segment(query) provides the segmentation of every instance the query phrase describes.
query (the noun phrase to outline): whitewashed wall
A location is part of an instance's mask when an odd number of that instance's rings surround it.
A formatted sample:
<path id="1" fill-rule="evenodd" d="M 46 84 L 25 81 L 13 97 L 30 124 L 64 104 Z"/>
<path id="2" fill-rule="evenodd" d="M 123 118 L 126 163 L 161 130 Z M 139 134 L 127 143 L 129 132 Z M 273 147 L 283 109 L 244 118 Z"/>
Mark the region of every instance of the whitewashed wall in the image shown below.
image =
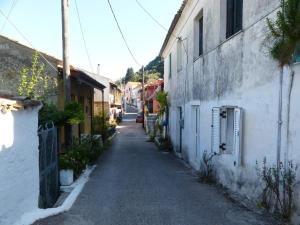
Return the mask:
<path id="1" fill-rule="evenodd" d="M 192 165 L 195 169 L 199 169 L 202 154 L 195 153 L 195 136 L 193 128 L 196 119 L 192 117 L 192 107 L 198 105 L 200 109 L 200 131 L 199 140 L 201 153 L 205 150 L 211 151 L 211 140 L 212 108 L 228 105 L 241 107 L 244 111 L 242 157 L 242 167 L 234 166 L 234 156 L 226 154 L 216 157 L 215 163 L 219 182 L 225 186 L 253 200 L 257 197 L 261 190 L 258 182 L 256 168 L 256 161 L 261 162 L 265 156 L 270 164 L 276 164 L 277 124 L 279 81 L 279 69 L 276 64 L 267 53 L 263 45 L 266 36 L 266 17 L 275 17 L 279 4 L 279 0 L 244 0 L 243 15 L 243 31 L 226 40 L 222 37 L 224 19 L 221 8 L 222 0 L 213 1 L 207 0 L 190 0 L 185 8 L 173 34 L 182 38 L 186 49 L 187 54 L 183 54 L 183 67 L 182 71 L 177 71 L 177 40 L 172 36 L 162 54 L 165 61 L 165 89 L 169 92 L 170 108 L 170 116 L 169 120 L 170 134 L 175 150 L 179 148 L 179 126 L 178 107 L 182 107 L 184 120 L 181 157 Z M 291 118 L 290 137 L 288 148 L 286 134 L 283 132 L 282 151 L 282 161 L 287 151 L 288 159 L 300 164 L 300 106 L 299 102 L 300 94 L 300 64 L 294 64 L 295 76 L 294 85 L 291 97 Z M 194 58 L 194 20 L 203 9 L 204 27 L 204 56 Z M 285 68 L 284 75 L 284 86 L 283 91 L 284 95 L 283 106 L 285 107 L 287 99 L 287 87 L 290 70 Z M 296 199 L 297 203 L 294 221 L 299 224 L 300 208 L 300 196 L 298 192 L 298 187 Z M 172 53 L 172 76 L 169 80 L 169 63 L 168 56 Z M 286 126 L 287 111 L 284 107 L 283 114 L 283 131 Z"/>
<path id="2" fill-rule="evenodd" d="M 15 223 L 25 213 L 30 212 L 38 208 L 39 184 L 39 163 L 38 140 L 37 129 L 38 131 L 38 108 L 23 110 L 12 112 L 2 113 L 0 110 L 0 225 L 10 225 Z"/>

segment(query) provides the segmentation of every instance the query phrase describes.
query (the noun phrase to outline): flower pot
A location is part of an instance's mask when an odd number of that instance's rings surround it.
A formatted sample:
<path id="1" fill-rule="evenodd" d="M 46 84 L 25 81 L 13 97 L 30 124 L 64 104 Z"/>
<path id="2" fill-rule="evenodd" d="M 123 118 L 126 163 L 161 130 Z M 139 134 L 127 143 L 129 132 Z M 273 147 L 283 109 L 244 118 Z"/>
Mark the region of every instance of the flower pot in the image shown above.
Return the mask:
<path id="1" fill-rule="evenodd" d="M 65 170 L 60 170 L 60 182 L 61 186 L 70 186 L 73 182 L 73 178 L 74 174 L 72 169 L 63 169 Z"/>

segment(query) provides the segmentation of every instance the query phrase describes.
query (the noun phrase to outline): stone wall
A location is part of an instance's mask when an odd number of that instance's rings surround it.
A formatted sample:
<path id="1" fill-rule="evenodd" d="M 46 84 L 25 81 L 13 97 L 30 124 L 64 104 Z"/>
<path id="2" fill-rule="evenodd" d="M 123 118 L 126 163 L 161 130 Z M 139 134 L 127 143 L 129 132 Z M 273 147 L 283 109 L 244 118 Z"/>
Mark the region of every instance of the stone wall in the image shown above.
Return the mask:
<path id="1" fill-rule="evenodd" d="M 28 47 L 17 42 L 9 39 L 3 36 L 0 36 L 0 90 L 5 91 L 9 91 L 13 94 L 17 94 L 18 87 L 20 82 L 20 72 L 23 66 L 30 68 L 32 63 L 32 59 L 34 52 L 33 48 Z M 40 63 L 45 63 L 45 75 L 48 75 L 50 79 L 49 84 L 50 87 L 57 85 L 57 78 L 58 72 L 56 68 L 60 60 L 45 54 L 41 53 L 53 66 L 52 68 L 40 55 L 39 58 Z M 57 93 L 55 91 L 51 91 L 51 98 L 55 101 L 57 97 Z"/>

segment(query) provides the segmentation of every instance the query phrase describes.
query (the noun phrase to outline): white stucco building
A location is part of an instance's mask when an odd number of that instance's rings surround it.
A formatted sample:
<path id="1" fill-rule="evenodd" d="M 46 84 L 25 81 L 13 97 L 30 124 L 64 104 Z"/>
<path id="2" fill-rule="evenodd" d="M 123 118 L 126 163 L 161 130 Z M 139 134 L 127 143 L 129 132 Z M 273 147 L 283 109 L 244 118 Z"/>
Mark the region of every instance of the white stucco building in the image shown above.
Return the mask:
<path id="1" fill-rule="evenodd" d="M 283 81 L 283 88 L 282 135 L 280 159 L 277 155 L 277 138 L 279 98 L 279 86 L 280 70 L 276 62 L 272 60 L 263 44 L 267 34 L 266 18 L 274 18 L 280 7 L 280 0 L 185 0 L 182 6 L 174 18 L 160 53 L 165 63 L 165 89 L 169 94 L 169 133 L 176 153 L 196 169 L 199 169 L 203 151 L 214 152 L 220 154 L 214 158 L 218 181 L 227 187 L 251 199 L 256 199 L 261 190 L 258 181 L 256 167 L 256 162 L 262 162 L 265 156 L 269 165 L 276 165 L 278 159 L 283 162 L 291 160 L 295 163 L 300 163 L 300 106 L 299 102 L 300 94 L 300 64 L 296 62 L 289 68 L 284 68 Z M 291 93 L 291 101 L 289 131 L 287 131 L 288 114 L 286 105 L 289 93 L 289 86 L 292 70 L 294 71 L 294 81 Z M 296 212 L 293 217 L 294 221 L 299 221 L 300 211 L 299 186 L 296 195 Z"/>
<path id="2" fill-rule="evenodd" d="M 38 131 L 38 112 L 41 106 L 40 102 L 9 97 L 0 93 L 0 225 L 4 225 L 13 224 L 20 219 L 25 213 L 29 213 L 38 209 L 39 196 L 40 192 L 39 163 L 39 152 L 38 148 L 39 144 Z"/>
<path id="3" fill-rule="evenodd" d="M 139 107 L 137 106 L 141 104 L 139 102 L 138 104 L 139 94 L 140 96 L 139 92 L 141 88 L 141 83 L 139 82 L 128 82 L 125 87 L 125 93 L 126 103 L 132 105 L 136 107 Z"/>

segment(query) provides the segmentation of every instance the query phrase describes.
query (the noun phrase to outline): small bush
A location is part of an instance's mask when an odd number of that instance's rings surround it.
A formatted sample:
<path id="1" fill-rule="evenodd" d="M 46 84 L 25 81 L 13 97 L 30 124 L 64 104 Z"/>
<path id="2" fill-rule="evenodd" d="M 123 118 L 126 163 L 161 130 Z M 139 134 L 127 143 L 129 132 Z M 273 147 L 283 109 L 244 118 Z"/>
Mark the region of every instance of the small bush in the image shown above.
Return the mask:
<path id="1" fill-rule="evenodd" d="M 285 219 L 290 219 L 292 211 L 294 199 L 294 191 L 296 184 L 296 175 L 297 167 L 290 160 L 285 168 L 281 162 L 279 169 L 276 165 L 271 166 L 267 166 L 266 157 L 263 161 L 263 165 L 260 169 L 257 165 L 258 176 L 262 182 L 263 190 L 261 196 L 261 201 L 259 205 L 265 208 L 274 213 L 279 217 Z"/>
<path id="2" fill-rule="evenodd" d="M 103 150 L 99 141 L 97 138 L 91 136 L 87 136 L 81 140 L 74 138 L 71 145 L 64 154 L 60 156 L 60 169 L 73 169 L 74 171 L 75 176 L 78 177 L 86 167 L 88 165 L 90 165 L 96 162 L 98 158 L 101 154 Z"/>
<path id="3" fill-rule="evenodd" d="M 65 125 L 65 124 L 76 125 L 81 123 L 84 119 L 84 115 L 83 108 L 79 103 L 75 102 L 71 102 L 67 104 L 64 111 L 59 110 L 56 105 L 52 104 L 48 104 L 44 102 L 43 101 L 43 106 L 41 110 L 39 112 L 39 125 L 45 126 L 48 123 L 52 123 L 52 121 L 54 125 L 59 127 Z"/>
<path id="4" fill-rule="evenodd" d="M 64 115 L 64 119 L 66 122 L 67 123 L 71 125 L 77 125 L 81 123 L 84 119 L 84 110 L 82 105 L 77 102 L 70 102 L 65 106 Z"/>
<path id="5" fill-rule="evenodd" d="M 113 133 L 114 135 L 114 133 L 116 129 L 116 125 L 118 124 L 110 124 L 109 120 L 109 116 L 106 114 L 105 113 L 104 118 L 100 115 L 101 116 L 95 116 L 93 119 L 93 133 L 96 134 L 101 134 L 102 136 L 103 141 L 107 140 Z"/>
<path id="6" fill-rule="evenodd" d="M 205 150 L 202 155 L 202 159 L 200 167 L 199 177 L 200 181 L 208 183 L 213 183 L 215 182 L 214 171 L 213 158 L 218 154 L 216 153 L 209 153 Z"/>

